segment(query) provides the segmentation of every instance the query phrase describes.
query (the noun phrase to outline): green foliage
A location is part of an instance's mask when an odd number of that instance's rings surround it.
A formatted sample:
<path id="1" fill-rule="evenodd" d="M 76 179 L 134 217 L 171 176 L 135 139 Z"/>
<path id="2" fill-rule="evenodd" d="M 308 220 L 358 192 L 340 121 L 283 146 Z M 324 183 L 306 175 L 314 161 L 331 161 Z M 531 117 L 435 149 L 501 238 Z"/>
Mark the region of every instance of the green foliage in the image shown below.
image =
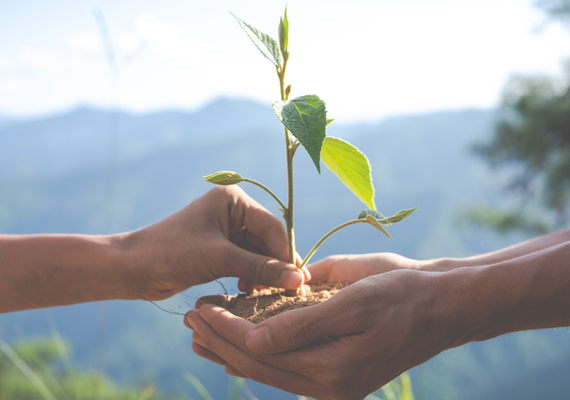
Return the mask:
<path id="1" fill-rule="evenodd" d="M 400 222 L 412 214 L 417 208 L 412 209 L 408 209 L 402 210 L 390 217 L 385 217 L 379 212 L 375 210 L 370 209 L 361 211 L 358 216 L 356 220 L 363 220 L 377 228 L 389 238 L 391 239 L 391 237 L 384 228 L 387 227 L 394 223 Z"/>
<path id="2" fill-rule="evenodd" d="M 184 377 L 196 390 L 199 393 L 203 400 L 213 400 L 212 396 L 210 394 L 200 381 L 192 374 L 188 372 L 184 372 Z"/>
<path id="3" fill-rule="evenodd" d="M 374 196 L 374 188 L 372 182 L 371 169 L 369 161 L 364 154 L 359 151 L 356 147 L 345 141 L 334 137 L 326 137 L 323 144 L 321 157 L 325 165 L 335 173 L 339 178 L 361 200 L 371 209 L 375 209 Z"/>
<path id="4" fill-rule="evenodd" d="M 556 77 L 541 75 L 512 77 L 504 88 L 502 104 L 502 112 L 499 118 L 494 138 L 488 143 L 479 143 L 473 146 L 473 150 L 495 168 L 503 167 L 518 171 L 511 176 L 507 189 L 521 199 L 521 205 L 508 211 L 498 209 L 477 207 L 467 211 L 464 217 L 473 223 L 489 227 L 501 233 L 518 230 L 531 234 L 539 234 L 558 229 L 567 224 L 568 220 L 567 210 L 570 199 L 570 63 L 566 63 L 562 77 Z M 536 4 L 550 19 L 562 23 L 570 29 L 570 0 L 537 0 Z M 537 204 L 544 209 L 540 218 L 533 218 L 528 215 L 529 204 Z M 548 218 L 549 212 L 554 217 Z"/>
<path id="5" fill-rule="evenodd" d="M 510 211 L 499 217 L 495 211 L 489 219 L 480 213 L 472 214 L 482 222 L 491 222 L 490 225 L 504 231 L 518 229 L 537 232 L 557 228 L 565 224 L 568 219 L 567 209 L 570 199 L 570 64 L 566 64 L 563 77 L 535 76 L 518 76 L 511 78 L 504 90 L 501 110 L 494 135 L 490 142 L 474 144 L 473 150 L 493 167 L 506 169 L 511 172 L 507 189 L 523 198 L 523 204 L 538 200 L 546 210 L 555 213 L 556 224 L 547 228 L 532 223 L 525 217 L 516 218 L 514 214 L 524 213 L 523 207 L 515 212 Z"/>
<path id="6" fill-rule="evenodd" d="M 279 46 L 273 38 L 266 34 L 260 31 L 254 27 L 246 23 L 232 13 L 232 14 L 246 33 L 251 40 L 264 56 L 270 61 L 278 68 L 281 66 L 281 59 Z"/>
<path id="7" fill-rule="evenodd" d="M 287 14 L 287 8 L 285 8 L 284 16 L 280 19 L 279 30 L 279 42 L 281 53 L 285 62 L 289 61 L 288 60 L 289 54 L 288 50 L 289 28 L 289 24 Z"/>
<path id="8" fill-rule="evenodd" d="M 230 400 L 240 400 L 243 388 L 244 383 L 244 379 L 242 378 L 236 377 L 234 378 L 232 377 L 228 376 L 228 392 L 227 399 Z M 231 379 L 233 378 L 234 381 L 232 386 L 231 382 Z"/>
<path id="9" fill-rule="evenodd" d="M 21 400 L 156 400 L 175 400 L 175 397 L 166 397 L 155 394 L 155 386 L 151 384 L 141 388 L 137 387 L 121 387 L 98 375 L 81 372 L 74 368 L 68 369 L 64 358 L 67 351 L 58 332 L 55 337 L 52 331 L 52 338 L 31 341 L 23 339 L 11 346 L 0 338 L 0 399 Z M 59 341 L 53 338 L 59 336 Z"/>
<path id="10" fill-rule="evenodd" d="M 242 182 L 243 178 L 238 173 L 231 171 L 220 171 L 210 175 L 202 177 L 207 181 L 214 184 L 221 185 L 233 185 Z"/>
<path id="11" fill-rule="evenodd" d="M 392 381 L 387 384 L 380 389 L 376 394 L 380 395 L 381 394 L 380 398 L 383 400 L 414 400 L 412 389 L 411 380 L 409 374 L 406 372 L 399 376 L 399 378 Z"/>
<path id="12" fill-rule="evenodd" d="M 315 95 L 306 95 L 287 101 L 280 101 L 272 103 L 275 113 L 283 124 L 288 130 L 306 149 L 320 174 L 320 163 L 321 151 L 325 137 L 325 132 L 327 123 L 325 102 Z"/>
<path id="13" fill-rule="evenodd" d="M 414 396 L 412 390 L 411 380 L 408 372 L 405 372 L 397 378 L 383 386 L 382 388 L 375 392 L 368 395 L 364 400 L 414 400 Z M 298 400 L 310 400 L 305 396 L 298 396 Z"/>
<path id="14" fill-rule="evenodd" d="M 462 219 L 473 224 L 491 228 L 499 233 L 503 234 L 517 230 L 522 230 L 534 236 L 544 235 L 548 233 L 552 230 L 549 224 L 539 218 L 533 218 L 524 212 L 516 211 L 505 211 L 484 207 L 473 207 L 465 211 Z"/>
<path id="15" fill-rule="evenodd" d="M 320 163 L 322 157 L 323 161 L 355 195 L 374 211 L 375 206 L 370 164 L 366 156 L 350 143 L 336 138 L 326 137 L 326 126 L 334 120 L 327 118 L 325 102 L 315 95 L 305 95 L 289 100 L 291 85 L 285 86 L 285 74 L 289 57 L 289 24 L 286 8 L 284 14 L 280 20 L 278 32 L 279 36 L 279 44 L 272 38 L 235 16 L 237 21 L 255 45 L 276 67 L 281 91 L 281 101 L 274 102 L 272 106 L 275 113 L 285 128 L 285 140 L 287 155 L 288 198 L 287 206 L 269 189 L 256 181 L 242 177 L 235 172 L 223 171 L 204 177 L 209 182 L 221 185 L 229 185 L 241 182 L 248 182 L 258 186 L 271 195 L 278 203 L 285 219 L 290 257 L 290 262 L 294 264 L 295 246 L 293 224 L 294 219 L 293 178 L 293 158 L 299 145 L 303 145 L 320 174 L 321 170 Z M 320 245 L 335 232 L 352 224 L 366 222 L 376 227 L 391 239 L 383 226 L 403 220 L 416 209 L 404 210 L 388 219 L 381 221 L 373 215 L 367 215 L 361 218 L 342 224 L 331 230 L 320 239 L 300 264 L 300 270 L 304 267 Z"/>

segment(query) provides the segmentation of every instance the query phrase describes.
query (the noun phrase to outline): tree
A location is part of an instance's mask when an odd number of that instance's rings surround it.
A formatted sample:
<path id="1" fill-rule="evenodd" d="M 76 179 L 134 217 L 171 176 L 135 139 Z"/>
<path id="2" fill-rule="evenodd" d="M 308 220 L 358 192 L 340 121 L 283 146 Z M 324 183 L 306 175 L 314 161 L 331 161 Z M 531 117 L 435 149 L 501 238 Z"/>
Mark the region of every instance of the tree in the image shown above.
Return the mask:
<path id="1" fill-rule="evenodd" d="M 515 76 L 510 79 L 504 88 L 494 136 L 488 143 L 478 143 L 473 146 L 473 150 L 493 167 L 500 168 L 509 175 L 507 189 L 518 198 L 517 205 L 508 211 L 480 208 L 471 209 L 468 214 L 471 221 L 492 227 L 499 231 L 521 230 L 536 234 L 542 234 L 566 225 L 568 221 L 568 209 L 570 198 L 570 61 L 564 65 L 562 76 L 535 75 L 531 76 Z M 550 19 L 570 24 L 570 0 L 543 0 L 536 4 Z"/>

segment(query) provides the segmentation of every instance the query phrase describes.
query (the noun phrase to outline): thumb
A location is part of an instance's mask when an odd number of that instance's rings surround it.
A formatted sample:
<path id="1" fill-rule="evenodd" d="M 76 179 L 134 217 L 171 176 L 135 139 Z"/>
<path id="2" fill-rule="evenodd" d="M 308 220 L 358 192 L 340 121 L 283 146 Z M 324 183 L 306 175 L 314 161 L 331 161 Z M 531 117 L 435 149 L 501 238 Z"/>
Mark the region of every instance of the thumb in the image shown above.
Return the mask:
<path id="1" fill-rule="evenodd" d="M 276 259 L 250 252 L 241 248 L 235 247 L 230 259 L 226 261 L 227 271 L 227 275 L 242 278 L 260 285 L 288 289 L 298 289 L 304 282 L 304 274 L 295 266 Z"/>
<path id="2" fill-rule="evenodd" d="M 351 321 L 347 321 L 345 314 L 336 305 L 333 298 L 322 303 L 312 306 L 288 311 L 270 318 L 260 323 L 250 330 L 246 339 L 247 346 L 253 353 L 267 354 L 285 352 L 303 347 L 325 338 L 350 333 L 349 330 L 355 326 Z"/>

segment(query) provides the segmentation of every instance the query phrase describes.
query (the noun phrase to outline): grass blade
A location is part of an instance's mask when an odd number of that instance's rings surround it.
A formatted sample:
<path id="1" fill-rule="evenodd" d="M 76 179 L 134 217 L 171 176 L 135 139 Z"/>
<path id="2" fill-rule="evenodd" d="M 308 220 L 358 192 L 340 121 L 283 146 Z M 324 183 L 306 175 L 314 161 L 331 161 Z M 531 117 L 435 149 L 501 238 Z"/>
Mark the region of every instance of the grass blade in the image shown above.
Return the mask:
<path id="1" fill-rule="evenodd" d="M 234 380 L 233 388 L 230 384 L 232 377 L 228 375 L 228 394 L 227 399 L 230 400 L 240 400 L 242 392 L 242 389 L 244 380 L 245 379 L 236 377 Z"/>
<path id="2" fill-rule="evenodd" d="M 209 393 L 202 383 L 192 374 L 186 371 L 183 375 L 186 380 L 192 385 L 201 396 L 204 400 L 213 400 L 212 396 Z"/>
<path id="3" fill-rule="evenodd" d="M 146 387 L 137 400 L 148 400 L 154 393 L 156 389 L 156 385 L 151 383 Z"/>
<path id="4" fill-rule="evenodd" d="M 45 400 L 56 400 L 56 399 L 36 373 L 27 365 L 15 351 L 11 348 L 7 342 L 0 338 L 0 348 L 4 353 L 14 364 L 28 379 L 34 386 Z"/>

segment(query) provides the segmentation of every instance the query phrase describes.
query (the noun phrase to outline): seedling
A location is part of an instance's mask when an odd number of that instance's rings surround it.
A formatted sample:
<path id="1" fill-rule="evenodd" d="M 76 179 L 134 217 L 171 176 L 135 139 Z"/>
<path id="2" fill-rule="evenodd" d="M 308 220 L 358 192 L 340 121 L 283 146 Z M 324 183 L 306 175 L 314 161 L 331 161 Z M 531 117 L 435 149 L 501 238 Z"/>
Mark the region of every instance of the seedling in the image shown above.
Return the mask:
<path id="1" fill-rule="evenodd" d="M 282 212 L 287 232 L 290 263 L 295 264 L 293 159 L 300 144 L 305 148 L 320 175 L 322 161 L 368 208 L 359 213 L 356 219 L 346 222 L 332 229 L 321 238 L 305 257 L 299 266 L 301 270 L 305 267 L 320 245 L 334 233 L 345 227 L 359 223 L 371 224 L 391 239 L 385 228 L 406 218 L 418 208 L 404 209 L 392 216 L 386 217 L 376 210 L 370 164 L 366 156 L 353 145 L 342 139 L 326 136 L 326 126 L 334 120 L 327 118 L 325 102 L 315 95 L 306 95 L 290 99 L 291 85 L 286 85 L 285 76 L 290 55 L 289 48 L 289 22 L 286 8 L 284 14 L 280 20 L 278 32 L 279 42 L 232 14 L 251 40 L 259 50 L 275 67 L 279 81 L 281 101 L 274 102 L 272 106 L 276 115 L 284 126 L 287 169 L 288 197 L 286 205 L 268 188 L 260 183 L 231 171 L 220 171 L 204 177 L 209 182 L 219 185 L 231 185 L 247 182 L 262 188 L 276 200 Z"/>

